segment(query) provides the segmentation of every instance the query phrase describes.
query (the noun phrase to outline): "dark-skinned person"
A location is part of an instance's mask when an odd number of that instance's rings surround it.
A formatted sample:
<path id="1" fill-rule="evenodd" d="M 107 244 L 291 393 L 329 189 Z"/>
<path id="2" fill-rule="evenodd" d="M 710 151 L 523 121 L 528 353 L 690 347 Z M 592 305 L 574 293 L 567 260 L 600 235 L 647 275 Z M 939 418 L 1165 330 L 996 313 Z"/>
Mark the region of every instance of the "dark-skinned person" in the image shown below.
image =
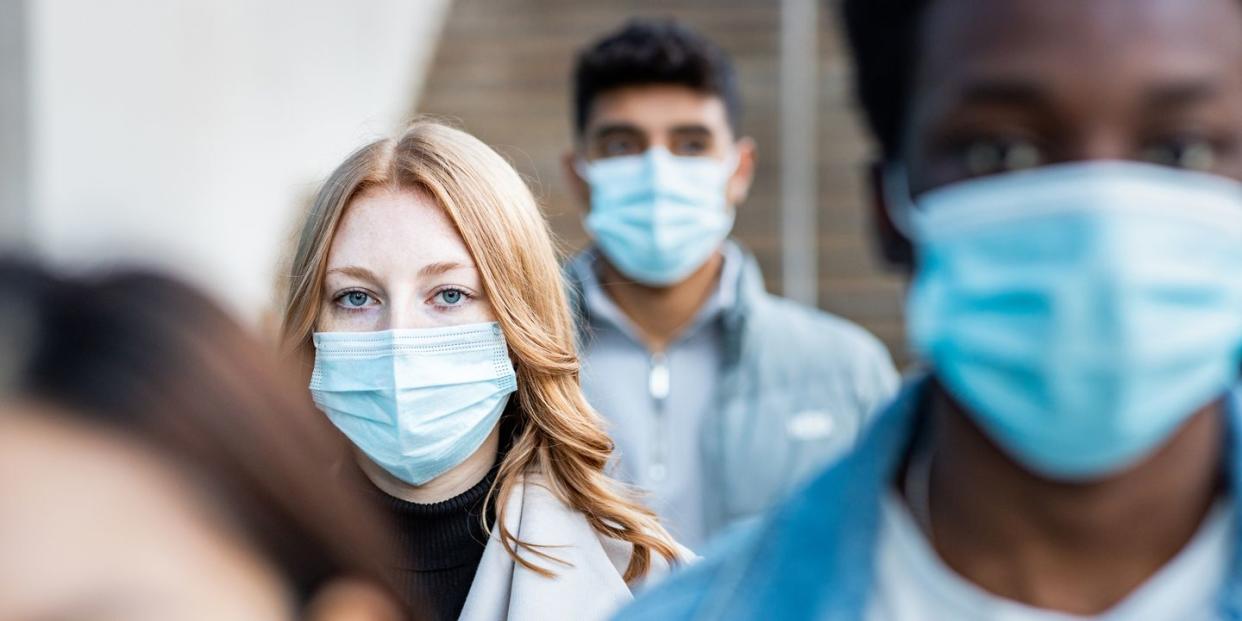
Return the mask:
<path id="1" fill-rule="evenodd" d="M 1237 387 L 1242 330 L 1242 16 L 1238 0 L 845 0 L 843 7 L 862 110 L 880 151 L 873 178 L 883 224 L 895 259 L 907 255 L 913 275 L 907 305 L 910 339 L 929 371 L 908 383 L 851 455 L 818 476 L 755 530 L 738 534 L 697 566 L 624 613 L 622 619 L 811 619 L 841 621 L 1192 621 L 1242 618 L 1237 511 L 1242 430 Z"/>
<path id="2" fill-rule="evenodd" d="M 767 293 L 757 262 L 731 235 L 737 209 L 747 198 L 756 165 L 756 144 L 741 132 L 742 100 L 735 68 L 722 49 L 684 24 L 669 20 L 635 19 L 587 46 L 578 56 L 573 77 L 575 142 L 564 158 L 566 176 L 584 208 L 584 225 L 593 243 L 566 266 L 579 326 L 585 393 L 608 422 L 617 447 L 619 477 L 648 491 L 653 505 L 677 539 L 694 549 L 730 525 L 760 514 L 813 472 L 851 447 L 873 412 L 896 392 L 897 376 L 887 351 L 872 335 L 845 320 Z"/>

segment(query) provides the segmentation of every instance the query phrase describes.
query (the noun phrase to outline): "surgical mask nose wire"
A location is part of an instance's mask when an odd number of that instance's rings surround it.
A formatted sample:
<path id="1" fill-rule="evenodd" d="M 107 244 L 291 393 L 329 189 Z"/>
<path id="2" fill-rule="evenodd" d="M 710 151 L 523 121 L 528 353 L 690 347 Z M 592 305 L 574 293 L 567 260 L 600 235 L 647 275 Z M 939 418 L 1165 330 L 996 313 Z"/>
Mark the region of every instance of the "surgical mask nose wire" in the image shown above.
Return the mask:
<path id="1" fill-rule="evenodd" d="M 572 166 L 574 170 L 582 180 L 589 181 L 589 171 L 593 163 L 587 160 L 583 153 L 579 152 L 575 154 Z M 731 179 L 737 172 L 740 162 L 740 153 L 736 148 L 732 148 L 728 157 L 724 160 L 726 169 L 730 171 L 726 178 Z M 651 147 L 654 149 L 662 149 L 668 152 L 664 147 Z M 670 152 L 667 153 L 671 156 L 679 158 Z M 645 155 L 645 150 L 644 153 L 638 155 Z"/>

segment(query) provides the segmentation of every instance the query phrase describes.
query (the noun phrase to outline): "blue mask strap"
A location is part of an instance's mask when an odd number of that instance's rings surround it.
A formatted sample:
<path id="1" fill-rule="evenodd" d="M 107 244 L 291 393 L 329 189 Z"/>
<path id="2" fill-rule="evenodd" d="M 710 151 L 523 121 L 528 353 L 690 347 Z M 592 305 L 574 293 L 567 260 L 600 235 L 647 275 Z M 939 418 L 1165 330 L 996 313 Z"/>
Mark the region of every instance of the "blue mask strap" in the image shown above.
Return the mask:
<path id="1" fill-rule="evenodd" d="M 899 162 L 885 164 L 882 174 L 882 184 L 884 195 L 884 205 L 890 220 L 895 228 L 907 238 L 913 242 L 919 239 L 916 223 L 917 217 L 916 211 L 917 207 L 909 189 L 908 173 L 904 164 Z"/>

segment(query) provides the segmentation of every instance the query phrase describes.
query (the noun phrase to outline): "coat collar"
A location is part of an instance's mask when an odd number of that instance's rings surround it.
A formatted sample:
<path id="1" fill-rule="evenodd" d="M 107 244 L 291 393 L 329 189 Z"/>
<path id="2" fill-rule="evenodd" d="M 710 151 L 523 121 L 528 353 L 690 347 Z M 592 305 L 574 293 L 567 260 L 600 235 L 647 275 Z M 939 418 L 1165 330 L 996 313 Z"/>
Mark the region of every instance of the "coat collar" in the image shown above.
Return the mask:
<path id="1" fill-rule="evenodd" d="M 740 243 L 730 239 L 725 242 L 724 250 L 736 264 L 736 269 L 729 268 L 724 276 L 733 281 L 722 288 L 723 299 L 721 316 L 724 328 L 727 352 L 734 360 L 740 351 L 749 318 L 761 307 L 767 295 L 763 277 L 757 261 Z M 589 337 L 592 314 L 588 298 L 590 290 L 598 286 L 598 281 L 593 270 L 600 253 L 596 247 L 588 247 L 567 262 L 564 269 L 570 305 L 578 324 L 578 334 L 580 345 Z"/>
<path id="2" fill-rule="evenodd" d="M 888 409 L 876 421 L 855 451 L 809 484 L 770 516 L 749 552 L 727 561 L 706 598 L 707 608 L 701 618 L 757 618 L 855 620 L 867 607 L 872 590 L 875 550 L 878 539 L 882 497 L 901 464 L 922 418 L 919 414 L 931 383 L 925 376 L 909 382 Z M 1235 516 L 1242 516 L 1242 494 L 1235 488 L 1242 477 L 1242 389 L 1236 388 L 1226 397 L 1227 433 L 1226 467 Z M 1242 620 L 1242 536 L 1235 536 L 1231 573 L 1221 593 L 1222 619 Z"/>
<path id="3" fill-rule="evenodd" d="M 633 598 L 631 587 L 622 579 L 632 551 L 630 544 L 602 536 L 593 529 L 582 514 L 560 502 L 538 475 L 529 474 L 515 487 L 506 500 L 505 524 L 520 540 L 537 546 L 556 560 L 543 559 L 527 550 L 519 550 L 523 558 L 554 573 L 555 577 L 549 578 L 516 563 L 499 539 L 499 529 L 493 528 L 460 617 L 464 621 L 530 621 L 554 619 L 604 620 Z M 669 567 L 659 555 L 652 561 L 653 569 L 644 580 L 649 581 L 667 574 Z"/>
<path id="4" fill-rule="evenodd" d="M 726 239 L 722 251 L 726 256 L 726 266 L 722 274 L 723 280 L 719 292 L 720 304 L 727 322 L 736 321 L 737 317 L 744 315 L 755 305 L 757 299 L 766 294 L 763 278 L 756 259 L 735 241 Z M 571 304 L 578 316 L 590 319 L 592 315 L 587 293 L 598 288 L 598 280 L 594 271 L 596 262 L 601 257 L 596 247 L 588 247 L 570 259 L 564 267 L 565 276 L 570 288 Z"/>

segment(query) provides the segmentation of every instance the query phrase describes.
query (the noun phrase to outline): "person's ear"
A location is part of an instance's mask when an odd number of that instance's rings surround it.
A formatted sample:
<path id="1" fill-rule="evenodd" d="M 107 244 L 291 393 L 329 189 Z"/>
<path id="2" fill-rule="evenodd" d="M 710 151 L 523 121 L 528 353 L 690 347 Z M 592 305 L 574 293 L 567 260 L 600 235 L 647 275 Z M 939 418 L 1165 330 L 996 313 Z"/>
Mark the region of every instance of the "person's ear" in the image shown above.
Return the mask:
<path id="1" fill-rule="evenodd" d="M 579 172 L 577 167 L 578 159 L 577 151 L 571 148 L 564 153 L 561 159 L 563 175 L 570 190 L 584 211 L 588 211 L 590 203 L 590 188 L 588 183 Z"/>
<path id="2" fill-rule="evenodd" d="M 397 602 L 383 590 L 373 584 L 357 579 L 338 578 L 330 581 L 312 596 L 303 616 L 304 621 L 401 621 L 406 618 Z"/>
<path id="3" fill-rule="evenodd" d="M 756 145 L 754 140 L 749 137 L 743 137 L 735 143 L 735 148 L 737 160 L 737 167 L 730 178 L 726 187 L 726 197 L 728 204 L 736 207 L 746 200 L 753 182 L 756 163 Z"/>
<path id="4" fill-rule="evenodd" d="M 914 255 L 912 242 L 893 221 L 890 207 L 897 206 L 889 201 L 894 201 L 898 198 L 887 196 L 890 190 L 886 181 L 886 164 L 881 161 L 875 161 L 868 165 L 867 175 L 868 179 L 870 214 L 875 238 L 879 244 L 882 256 L 889 265 L 907 273 L 912 272 L 914 265 Z"/>

